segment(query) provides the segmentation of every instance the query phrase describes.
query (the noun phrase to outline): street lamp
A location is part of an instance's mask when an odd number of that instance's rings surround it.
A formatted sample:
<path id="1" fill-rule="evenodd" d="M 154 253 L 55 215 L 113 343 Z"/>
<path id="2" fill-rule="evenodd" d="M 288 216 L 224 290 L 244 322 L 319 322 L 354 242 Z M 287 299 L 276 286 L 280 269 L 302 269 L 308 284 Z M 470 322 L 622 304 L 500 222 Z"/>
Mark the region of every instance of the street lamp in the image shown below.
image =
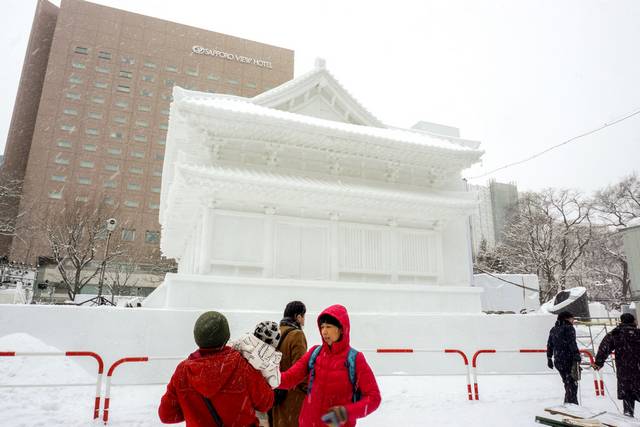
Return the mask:
<path id="1" fill-rule="evenodd" d="M 106 301 L 102 294 L 106 264 L 111 234 L 115 229 L 117 225 L 117 220 L 114 218 L 110 218 L 106 220 L 107 238 L 105 250 L 102 262 L 101 269 L 98 286 L 98 290 L 97 301 L 98 305 L 105 305 Z"/>

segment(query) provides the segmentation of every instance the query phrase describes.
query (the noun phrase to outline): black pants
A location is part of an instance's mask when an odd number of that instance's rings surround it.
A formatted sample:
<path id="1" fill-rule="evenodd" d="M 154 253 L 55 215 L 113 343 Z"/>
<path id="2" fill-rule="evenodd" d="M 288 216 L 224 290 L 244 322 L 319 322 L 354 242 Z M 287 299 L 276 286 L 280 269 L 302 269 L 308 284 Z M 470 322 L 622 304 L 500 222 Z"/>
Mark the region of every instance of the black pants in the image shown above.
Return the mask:
<path id="1" fill-rule="evenodd" d="M 571 375 L 571 368 L 563 369 L 557 369 L 562 379 L 564 386 L 565 390 L 565 394 L 564 403 L 569 403 L 578 404 L 577 394 L 578 390 L 578 384 Z"/>
<path id="2" fill-rule="evenodd" d="M 634 397 L 628 397 L 624 399 L 623 400 L 623 410 L 624 414 L 633 417 L 634 415 L 634 409 L 635 403 L 636 401 L 640 401 L 640 396 L 636 396 Z"/>

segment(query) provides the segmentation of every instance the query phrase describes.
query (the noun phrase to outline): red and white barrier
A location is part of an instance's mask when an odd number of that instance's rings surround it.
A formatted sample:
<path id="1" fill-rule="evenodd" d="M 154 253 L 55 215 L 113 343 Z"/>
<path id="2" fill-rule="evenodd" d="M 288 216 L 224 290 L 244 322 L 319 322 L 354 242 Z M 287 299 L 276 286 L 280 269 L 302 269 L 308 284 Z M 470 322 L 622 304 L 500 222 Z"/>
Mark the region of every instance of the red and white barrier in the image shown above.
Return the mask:
<path id="1" fill-rule="evenodd" d="M 116 368 L 121 365 L 126 363 L 143 362 L 147 362 L 153 360 L 180 360 L 184 359 L 184 356 L 144 356 L 140 357 L 128 357 L 122 358 L 114 362 L 110 367 L 107 373 L 104 398 L 103 421 L 105 425 L 108 423 L 110 406 L 110 401 L 111 381 Z"/>
<path id="2" fill-rule="evenodd" d="M 103 360 L 96 352 L 82 351 L 52 352 L 21 352 L 0 352 L 0 357 L 27 357 L 54 356 L 77 357 L 92 357 L 98 362 L 98 370 L 96 384 L 95 399 L 94 404 L 93 419 L 99 418 L 100 402 L 100 395 L 104 365 Z"/>
<path id="3" fill-rule="evenodd" d="M 479 400 L 479 396 L 477 374 L 477 359 L 480 354 L 493 353 L 542 353 L 546 354 L 547 349 L 530 349 L 504 350 L 487 349 L 483 350 L 479 350 L 473 355 L 472 362 L 472 374 L 474 382 L 475 400 Z M 602 374 L 599 370 L 593 369 L 594 381 L 595 396 L 604 396 L 604 384 Z M 579 349 L 580 353 L 587 355 L 593 367 L 595 360 L 592 353 L 586 349 Z"/>
<path id="4" fill-rule="evenodd" d="M 463 360 L 466 370 L 467 384 L 468 400 L 473 400 L 472 394 L 471 383 L 471 378 L 469 366 L 468 359 L 466 355 L 463 351 L 456 349 L 446 349 L 442 350 L 428 349 L 398 348 L 379 348 L 374 350 L 377 353 L 440 353 L 444 352 L 446 354 L 460 354 Z"/>

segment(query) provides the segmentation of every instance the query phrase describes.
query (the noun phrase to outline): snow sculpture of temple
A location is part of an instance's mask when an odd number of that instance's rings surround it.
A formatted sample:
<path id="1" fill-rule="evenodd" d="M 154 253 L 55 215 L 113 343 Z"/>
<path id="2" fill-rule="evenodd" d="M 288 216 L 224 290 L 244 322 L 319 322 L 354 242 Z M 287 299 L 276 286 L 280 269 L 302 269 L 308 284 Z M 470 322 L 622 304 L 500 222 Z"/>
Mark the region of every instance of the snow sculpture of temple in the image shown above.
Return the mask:
<path id="1" fill-rule="evenodd" d="M 182 308 L 215 308 L 229 310 L 281 310 L 288 301 L 298 298 L 317 308 L 339 302 L 362 312 L 480 312 L 480 290 L 471 287 L 472 267 L 468 218 L 476 203 L 475 194 L 466 191 L 460 172 L 478 161 L 481 155 L 477 142 L 430 133 L 419 128 L 401 129 L 385 126 L 356 100 L 337 82 L 319 59 L 314 70 L 253 98 L 205 93 L 175 88 L 171 109 L 162 182 L 160 221 L 162 228 L 161 250 L 166 257 L 178 259 L 178 274 L 168 274 L 164 284 L 148 297 L 144 306 Z"/>

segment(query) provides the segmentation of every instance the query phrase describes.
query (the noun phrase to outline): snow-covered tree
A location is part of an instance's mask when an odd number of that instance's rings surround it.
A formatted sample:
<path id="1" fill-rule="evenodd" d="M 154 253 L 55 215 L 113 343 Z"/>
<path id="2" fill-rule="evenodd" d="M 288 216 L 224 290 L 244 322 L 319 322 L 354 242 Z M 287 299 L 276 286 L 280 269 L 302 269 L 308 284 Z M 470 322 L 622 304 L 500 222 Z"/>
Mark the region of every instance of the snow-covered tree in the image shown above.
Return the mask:
<path id="1" fill-rule="evenodd" d="M 541 301 L 545 301 L 559 290 L 570 285 L 571 277 L 593 236 L 592 229 L 590 204 L 577 192 L 569 190 L 560 190 L 548 189 L 539 193 L 531 192 L 523 194 L 513 212 L 509 215 L 502 242 L 496 249 L 497 256 L 506 263 L 509 271 L 515 273 L 537 273 L 542 282 Z"/>

